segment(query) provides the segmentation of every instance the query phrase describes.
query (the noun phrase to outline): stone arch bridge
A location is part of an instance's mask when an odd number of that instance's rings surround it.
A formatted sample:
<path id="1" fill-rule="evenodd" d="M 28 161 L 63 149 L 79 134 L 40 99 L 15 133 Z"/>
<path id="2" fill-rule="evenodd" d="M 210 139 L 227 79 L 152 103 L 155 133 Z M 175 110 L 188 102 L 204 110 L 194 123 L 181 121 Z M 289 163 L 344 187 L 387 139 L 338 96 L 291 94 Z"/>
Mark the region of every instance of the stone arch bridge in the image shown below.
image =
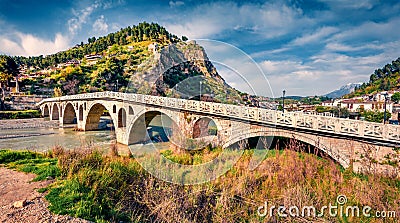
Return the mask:
<path id="1" fill-rule="evenodd" d="M 42 112 L 43 116 L 49 116 L 51 120 L 59 120 L 61 127 L 75 122 L 78 129 L 85 131 L 98 129 L 100 118 L 104 111 L 108 111 L 114 124 L 117 142 L 127 145 L 147 140 L 147 125 L 155 116 L 160 115 L 165 117 L 173 132 L 178 132 L 188 138 L 200 138 L 207 135 L 207 127 L 211 119 L 217 127 L 217 131 L 213 139 L 218 144 L 227 147 L 243 139 L 260 136 L 279 136 L 296 139 L 314 146 L 322 150 L 344 167 L 349 167 L 351 162 L 363 157 L 363 152 L 368 146 L 377 160 L 382 160 L 389 154 L 395 154 L 400 143 L 400 126 L 369 122 L 293 112 L 284 113 L 280 111 L 208 102 L 117 92 L 97 92 L 84 94 L 66 96 L 46 99 L 38 103 Z"/>

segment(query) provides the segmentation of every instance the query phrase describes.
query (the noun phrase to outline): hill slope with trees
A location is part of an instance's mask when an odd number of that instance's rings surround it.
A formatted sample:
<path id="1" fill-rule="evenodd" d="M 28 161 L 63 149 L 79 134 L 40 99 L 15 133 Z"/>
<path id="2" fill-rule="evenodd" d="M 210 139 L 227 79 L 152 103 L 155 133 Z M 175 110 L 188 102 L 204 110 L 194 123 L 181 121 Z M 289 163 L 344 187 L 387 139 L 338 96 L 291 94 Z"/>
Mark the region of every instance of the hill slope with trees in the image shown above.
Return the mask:
<path id="1" fill-rule="evenodd" d="M 163 27 L 155 23 L 142 22 L 136 26 L 128 27 L 99 38 L 93 37 L 89 38 L 87 43 L 81 42 L 70 49 L 47 56 L 27 57 L 16 56 L 12 58 L 20 68 L 25 68 L 27 73 L 34 77 L 22 79 L 20 84 L 22 92 L 29 94 L 42 94 L 56 96 L 101 91 L 116 91 L 176 97 L 194 97 L 193 92 L 197 90 L 201 81 L 203 92 L 215 96 L 215 101 L 233 103 L 241 101 L 240 92 L 228 85 L 218 73 L 213 65 L 209 60 L 203 48 L 193 41 L 188 41 L 184 36 L 180 38 L 170 33 Z M 174 89 L 181 81 L 186 82 L 178 87 L 181 92 Z M 90 55 L 98 58 L 95 62 L 89 60 Z M 189 78 L 193 81 L 184 81 Z"/>
<path id="2" fill-rule="evenodd" d="M 398 59 L 394 60 L 391 64 L 387 64 L 383 67 L 375 70 L 373 74 L 370 75 L 370 79 L 368 83 L 364 83 L 360 86 L 356 88 L 354 92 L 345 96 L 346 98 L 350 98 L 364 95 L 376 93 L 380 91 L 387 91 L 396 89 L 400 88 L 400 56 Z"/>

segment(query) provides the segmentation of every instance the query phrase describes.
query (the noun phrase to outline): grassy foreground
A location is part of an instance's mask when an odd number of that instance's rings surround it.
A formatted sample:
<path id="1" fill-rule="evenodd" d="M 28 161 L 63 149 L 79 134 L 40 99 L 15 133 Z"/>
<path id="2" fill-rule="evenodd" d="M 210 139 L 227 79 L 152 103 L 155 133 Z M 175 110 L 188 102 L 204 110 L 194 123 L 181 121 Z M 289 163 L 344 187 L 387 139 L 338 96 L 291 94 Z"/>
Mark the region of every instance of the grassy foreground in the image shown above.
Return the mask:
<path id="1" fill-rule="evenodd" d="M 204 184 L 183 186 L 162 181 L 147 173 L 133 157 L 121 157 L 114 153 L 105 155 L 96 150 L 65 150 L 61 148 L 54 148 L 51 152 L 44 154 L 30 152 L 0 151 L 0 164 L 22 171 L 35 173 L 39 176 L 34 180 L 42 180 L 50 176 L 58 179 L 55 183 L 42 191 L 48 190 L 46 197 L 51 204 L 49 208 L 53 213 L 66 214 L 98 222 L 243 222 L 398 222 L 400 211 L 400 180 L 376 175 L 359 175 L 343 169 L 331 161 L 306 153 L 287 150 L 272 150 L 264 161 L 254 170 L 249 170 L 248 164 L 252 154 L 252 150 L 247 150 L 233 168 L 223 176 L 213 181 Z M 257 211 L 266 201 L 269 207 L 283 205 L 287 207 L 295 205 L 299 208 L 312 205 L 319 211 L 323 205 L 337 205 L 337 195 L 346 195 L 348 200 L 346 205 L 370 206 L 373 211 L 396 211 L 398 216 L 389 218 L 330 216 L 326 214 L 320 217 L 282 217 L 258 216 Z M 176 154 L 171 151 L 165 151 L 165 156 L 178 162 L 191 163 L 204 157 L 213 157 L 214 151 L 207 150 L 193 154 Z"/>

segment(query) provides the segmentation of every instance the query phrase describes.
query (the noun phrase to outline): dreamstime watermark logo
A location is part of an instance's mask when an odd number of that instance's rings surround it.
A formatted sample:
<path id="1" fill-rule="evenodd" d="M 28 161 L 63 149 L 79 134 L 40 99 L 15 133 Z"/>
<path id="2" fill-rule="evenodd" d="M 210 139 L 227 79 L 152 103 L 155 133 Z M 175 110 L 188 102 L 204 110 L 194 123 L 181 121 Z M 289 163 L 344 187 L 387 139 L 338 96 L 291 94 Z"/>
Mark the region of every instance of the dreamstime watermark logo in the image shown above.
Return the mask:
<path id="1" fill-rule="evenodd" d="M 379 218 L 396 218 L 396 211 L 375 211 L 369 206 L 345 205 L 349 202 L 345 195 L 339 195 L 336 199 L 336 204 L 329 203 L 328 205 L 322 206 L 319 210 L 314 206 L 304 206 L 300 207 L 296 206 L 292 206 L 288 207 L 284 206 L 274 206 L 276 205 L 269 206 L 267 201 L 262 205 L 258 207 L 257 212 L 258 216 L 263 217 L 267 216 L 271 217 L 275 216 L 283 218 L 290 217 L 309 217 L 313 218 L 318 217 L 347 217 L 351 218 L 364 216 L 368 218 L 372 217 Z"/>
<path id="2" fill-rule="evenodd" d="M 210 77 L 216 74 L 215 70 L 211 67 L 211 63 L 216 67 L 219 73 L 223 73 L 231 79 L 235 80 L 236 85 L 246 86 L 246 91 L 253 95 L 257 95 L 253 86 L 264 89 L 269 88 L 272 95 L 272 90 L 266 77 L 256 62 L 248 55 L 238 48 L 226 43 L 210 40 L 196 40 L 196 42 L 191 41 L 173 46 L 168 46 L 155 53 L 148 61 L 142 62 L 143 66 L 156 65 L 151 71 L 147 69 L 138 69 L 139 73 L 132 76 L 160 77 L 156 80 L 151 80 L 156 83 L 155 90 L 166 89 L 170 95 L 165 105 L 157 107 L 147 104 L 136 105 L 133 121 L 127 128 L 133 143 L 129 147 L 132 154 L 145 170 L 155 177 L 168 182 L 185 185 L 201 184 L 215 179 L 229 171 L 244 154 L 244 149 L 230 148 L 229 145 L 245 140 L 251 130 L 250 122 L 242 121 L 236 123 L 232 117 L 226 116 L 221 119 L 209 115 L 205 112 L 190 112 L 190 109 L 206 106 L 201 100 L 207 95 L 217 99 L 217 101 L 231 100 L 235 93 L 229 90 L 221 95 L 221 87 L 215 84 L 219 81 Z M 217 128 L 217 133 L 214 137 L 220 146 L 225 148 L 215 157 L 209 161 L 194 165 L 186 165 L 166 157 L 160 152 L 160 146 L 152 142 L 151 138 L 154 132 L 149 132 L 149 123 L 157 119 L 162 128 L 161 132 L 167 133 L 168 141 L 183 150 L 193 150 L 188 144 L 196 142 L 194 130 L 197 125 L 203 125 L 196 122 L 203 118 L 213 119 Z M 249 164 L 249 169 L 255 169 L 264 159 L 272 142 L 272 136 L 267 140 L 259 141 L 256 146 L 260 148 L 255 150 Z M 207 70 L 208 75 L 190 75 L 192 65 L 200 66 L 200 70 Z M 136 89 L 145 85 L 139 86 L 134 78 L 127 88 L 127 92 L 131 89 Z M 235 106 L 236 112 L 243 113 L 248 111 L 248 107 L 242 106 Z M 177 73 L 180 69 L 188 75 L 184 78 L 178 77 Z M 210 59 L 202 55 L 200 46 L 204 47 Z M 181 49 L 188 50 L 189 58 L 182 55 Z M 179 100 L 174 98 L 182 98 L 187 100 Z M 190 50 L 200 50 L 196 53 Z M 168 88 L 163 84 L 169 84 Z M 171 103 L 174 109 L 170 109 Z M 228 127 L 226 121 L 230 122 Z M 214 90 L 219 87 L 219 91 Z M 238 93 L 235 97 L 240 97 Z"/>

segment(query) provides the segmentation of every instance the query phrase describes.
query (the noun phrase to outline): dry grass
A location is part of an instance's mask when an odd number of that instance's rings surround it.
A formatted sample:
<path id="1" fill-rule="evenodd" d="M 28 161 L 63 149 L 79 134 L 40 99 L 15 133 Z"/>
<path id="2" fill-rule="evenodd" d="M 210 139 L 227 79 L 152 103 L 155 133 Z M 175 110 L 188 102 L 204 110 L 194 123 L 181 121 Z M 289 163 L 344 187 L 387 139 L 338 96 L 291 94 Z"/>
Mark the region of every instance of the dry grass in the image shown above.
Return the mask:
<path id="1" fill-rule="evenodd" d="M 53 151 L 53 154 L 58 154 L 58 165 L 64 178 L 55 185 L 48 195 L 53 211 L 97 221 L 105 220 L 115 222 L 217 222 L 322 222 L 397 222 L 398 219 L 350 218 L 324 216 L 319 218 L 303 217 L 290 218 L 264 217 L 257 216 L 257 208 L 266 201 L 271 205 L 297 206 L 301 207 L 312 205 L 318 209 L 330 203 L 335 206 L 337 196 L 342 194 L 347 196 L 349 205 L 367 205 L 376 210 L 392 210 L 400 213 L 400 180 L 375 174 L 360 175 L 343 169 L 331 160 L 303 152 L 308 148 L 299 148 L 300 144 L 287 144 L 287 150 L 271 150 L 265 160 L 254 170 L 247 168 L 253 154 L 253 150 L 246 150 L 241 158 L 229 172 L 213 181 L 198 185 L 177 185 L 160 180 L 147 173 L 133 158 L 121 157 L 114 153 L 105 157 L 96 150 L 91 150 Z M 209 149 L 201 153 L 185 153 L 181 151 L 177 154 L 170 151 L 167 157 L 176 159 L 184 163 L 195 164 L 211 158 L 220 153 L 220 148 L 215 151 Z M 247 142 L 243 142 L 240 146 L 245 147 Z"/>

